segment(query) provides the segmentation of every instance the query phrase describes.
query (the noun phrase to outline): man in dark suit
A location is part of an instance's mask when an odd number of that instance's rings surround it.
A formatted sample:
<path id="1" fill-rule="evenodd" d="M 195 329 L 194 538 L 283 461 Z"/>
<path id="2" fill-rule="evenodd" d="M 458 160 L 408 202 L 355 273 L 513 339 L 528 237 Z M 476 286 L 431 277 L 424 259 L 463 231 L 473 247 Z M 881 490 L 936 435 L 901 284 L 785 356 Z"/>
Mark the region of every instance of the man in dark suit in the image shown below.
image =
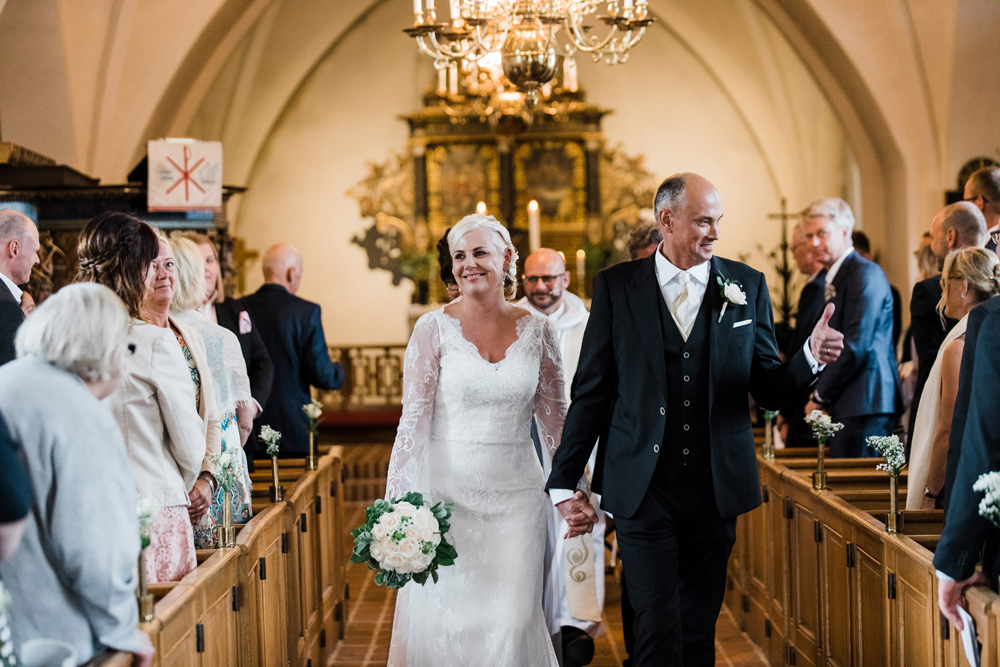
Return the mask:
<path id="1" fill-rule="evenodd" d="M 14 340 L 18 328 L 25 318 L 21 306 L 22 290 L 17 286 L 27 283 L 30 278 L 32 267 L 39 263 L 38 251 L 40 246 L 37 228 L 31 219 L 19 212 L 4 208 L 0 212 L 0 365 L 15 359 Z"/>
<path id="2" fill-rule="evenodd" d="M 795 315 L 796 326 L 791 332 L 788 343 L 783 351 L 788 359 L 802 349 L 821 313 L 825 304 L 824 295 L 826 269 L 813 255 L 811 246 L 806 241 L 801 224 L 794 227 L 792 233 L 792 253 L 799 272 L 809 278 L 800 294 Z M 809 396 L 803 395 L 781 410 L 783 440 L 788 447 L 802 447 L 816 445 L 809 426 L 804 423 L 804 411 Z"/>
<path id="3" fill-rule="evenodd" d="M 911 298 L 911 334 L 917 356 L 917 375 L 911 407 L 907 433 L 912 435 L 921 394 L 944 338 L 956 323 L 954 319 L 941 317 L 936 310 L 942 294 L 940 275 L 915 283 Z M 930 246 L 933 253 L 942 261 L 950 252 L 967 247 L 983 247 L 987 238 L 985 219 L 977 207 L 969 202 L 958 202 L 942 209 L 932 220 Z"/>
<path id="4" fill-rule="evenodd" d="M 269 248 L 263 259 L 264 285 L 255 293 L 241 299 L 259 329 L 274 366 L 274 380 L 270 396 L 262 413 L 254 423 L 254 441 L 261 426 L 266 424 L 282 433 L 281 450 L 283 456 L 299 457 L 308 452 L 308 425 L 302 407 L 311 401 L 310 386 L 331 390 L 339 389 L 344 381 L 344 370 L 341 364 L 331 362 L 322 326 L 320 306 L 295 296 L 301 282 L 303 266 L 301 254 L 292 245 L 280 244 Z"/>
<path id="5" fill-rule="evenodd" d="M 840 198 L 824 198 L 811 203 L 803 213 L 805 234 L 818 259 L 827 268 L 825 293 L 826 301 L 837 306 L 829 325 L 845 334 L 845 352 L 827 368 L 815 386 L 812 398 L 806 407 L 806 415 L 817 408 L 826 412 L 836 421 L 844 424 L 844 429 L 830 440 L 831 456 L 837 458 L 875 455 L 865 441 L 870 435 L 887 435 L 892 432 L 897 416 L 902 412 L 902 397 L 893 343 L 893 302 L 888 280 L 880 267 L 853 250 L 851 234 L 854 224 L 854 218 L 849 206 Z"/>
<path id="6" fill-rule="evenodd" d="M 902 333 L 902 302 L 901 295 L 898 289 L 890 283 L 890 288 L 893 300 L 893 328 L 892 341 L 894 349 L 899 343 L 900 337 Z M 852 241 L 856 252 L 866 259 L 879 264 L 872 251 L 870 240 L 866 233 L 860 230 L 854 230 L 852 233 Z"/>
<path id="7" fill-rule="evenodd" d="M 935 549 L 934 562 L 939 577 L 939 606 L 942 612 L 958 629 L 963 627 L 956 608 L 965 589 L 970 585 L 985 584 L 996 589 L 1000 568 L 1000 531 L 977 513 L 983 493 L 973 491 L 973 485 L 981 474 L 1000 469 L 1000 438 L 997 434 L 1000 411 L 1000 393 L 995 389 L 1000 378 L 1000 298 L 994 298 L 970 311 L 949 446 L 946 482 L 946 519 L 940 541 Z M 983 571 L 977 574 L 976 565 L 981 552 Z"/>
<path id="8" fill-rule="evenodd" d="M 1000 166 L 982 167 L 972 174 L 966 183 L 964 188 L 963 199 L 975 205 L 983 215 L 988 229 L 993 229 L 1000 225 Z M 991 250 L 996 251 L 996 243 L 990 238 L 988 242 L 991 246 Z"/>
<path id="9" fill-rule="evenodd" d="M 572 527 L 593 511 L 574 490 L 583 473 L 595 440 L 601 437 L 593 485 L 603 508 L 614 514 L 631 603 L 635 610 L 635 666 L 714 665 L 714 630 L 724 594 L 727 562 L 735 539 L 736 516 L 761 505 L 755 447 L 747 400 L 748 391 L 763 407 L 778 408 L 809 388 L 821 363 L 834 362 L 842 348 L 842 336 L 827 326 L 832 307 L 819 320 L 808 344 L 783 366 L 776 346 L 771 302 L 763 274 L 741 263 L 712 257 L 723 213 L 720 195 L 708 180 L 692 173 L 670 176 L 658 189 L 653 208 L 664 237 L 658 251 L 649 257 L 612 266 L 596 276 L 592 307 L 572 391 L 573 398 L 547 487 L 551 497 Z"/>

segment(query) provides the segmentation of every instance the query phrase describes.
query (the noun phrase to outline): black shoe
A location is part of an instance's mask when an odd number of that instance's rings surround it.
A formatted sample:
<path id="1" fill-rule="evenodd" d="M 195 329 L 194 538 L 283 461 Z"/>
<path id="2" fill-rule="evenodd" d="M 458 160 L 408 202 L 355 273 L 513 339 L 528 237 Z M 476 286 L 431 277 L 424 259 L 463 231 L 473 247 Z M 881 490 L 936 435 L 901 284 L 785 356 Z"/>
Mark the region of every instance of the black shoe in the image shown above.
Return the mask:
<path id="1" fill-rule="evenodd" d="M 563 667 L 584 667 L 592 662 L 595 654 L 595 644 L 593 639 L 584 631 L 573 626 L 562 626 Z"/>

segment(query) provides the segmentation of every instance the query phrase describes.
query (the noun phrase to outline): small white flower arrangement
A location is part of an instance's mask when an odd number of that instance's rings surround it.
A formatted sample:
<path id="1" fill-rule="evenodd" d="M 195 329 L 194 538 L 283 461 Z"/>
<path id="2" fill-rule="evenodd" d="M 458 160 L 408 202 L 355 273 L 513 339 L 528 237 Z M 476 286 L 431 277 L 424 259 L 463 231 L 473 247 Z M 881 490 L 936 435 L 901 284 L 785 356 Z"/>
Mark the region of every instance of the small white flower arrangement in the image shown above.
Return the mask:
<path id="1" fill-rule="evenodd" d="M 279 444 L 282 434 L 268 425 L 263 425 L 260 433 L 258 437 L 261 442 L 266 446 L 266 452 L 269 457 L 274 457 L 278 455 L 279 451 Z"/>
<path id="2" fill-rule="evenodd" d="M 895 434 L 888 436 L 869 436 L 865 442 L 885 458 L 885 462 L 877 465 L 876 469 L 887 472 L 892 477 L 898 478 L 902 469 L 906 464 L 903 445 Z"/>
<path id="3" fill-rule="evenodd" d="M 309 421 L 309 430 L 314 436 L 318 435 L 318 427 L 319 421 L 322 415 L 322 403 L 316 400 L 304 405 L 303 406 L 303 411 Z"/>
<path id="4" fill-rule="evenodd" d="M 236 474 L 233 457 L 229 451 L 225 451 L 220 454 L 209 454 L 209 460 L 215 468 L 215 477 L 219 487 L 224 491 L 230 491 L 236 486 Z"/>
<path id="5" fill-rule="evenodd" d="M 717 275 L 717 280 L 723 301 L 722 308 L 718 320 L 720 324 L 726 311 L 727 305 L 746 305 L 747 301 L 746 295 L 742 288 L 742 286 L 739 282 L 729 280 Z"/>
<path id="6" fill-rule="evenodd" d="M 458 552 L 447 540 L 446 534 L 450 529 L 449 522 L 455 503 L 438 503 L 432 506 L 425 503 L 421 494 L 412 492 L 392 501 L 380 500 L 366 509 L 366 523 L 351 532 L 356 541 L 350 561 L 367 564 L 370 570 L 377 570 L 374 583 L 398 590 L 412 579 L 423 586 L 429 577 L 436 583 L 438 579 L 437 567 L 453 565 Z"/>
<path id="7" fill-rule="evenodd" d="M 996 471 L 992 471 L 981 475 L 973 485 L 973 490 L 986 493 L 984 497 L 980 502 L 979 507 L 979 515 L 989 520 L 995 527 L 1000 528 L 1000 472 Z"/>
<path id="8" fill-rule="evenodd" d="M 820 410 L 814 410 L 803 419 L 811 428 L 814 436 L 821 445 L 823 445 L 839 431 L 845 427 L 842 423 L 832 421 L 831 417 Z"/>
<path id="9" fill-rule="evenodd" d="M 150 537 L 154 524 L 154 517 L 157 511 L 149 501 L 145 498 L 139 497 L 136 501 L 136 508 L 141 544 L 141 548 L 144 549 L 150 545 Z"/>
<path id="10" fill-rule="evenodd" d="M 11 632 L 9 625 L 7 611 L 11 603 L 11 598 L 0 581 L 0 667 L 15 667 L 18 663 L 14 651 Z"/>

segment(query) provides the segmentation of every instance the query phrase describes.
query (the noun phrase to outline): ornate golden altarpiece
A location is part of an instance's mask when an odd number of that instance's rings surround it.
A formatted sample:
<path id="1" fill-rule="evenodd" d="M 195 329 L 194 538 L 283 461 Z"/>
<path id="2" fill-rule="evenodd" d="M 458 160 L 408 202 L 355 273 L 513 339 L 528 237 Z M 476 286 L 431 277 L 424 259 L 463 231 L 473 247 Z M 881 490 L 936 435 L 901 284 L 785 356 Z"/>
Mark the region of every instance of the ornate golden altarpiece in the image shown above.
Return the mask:
<path id="1" fill-rule="evenodd" d="M 578 293 L 588 292 L 592 276 L 602 267 L 624 258 L 628 232 L 639 219 L 641 209 L 651 207 L 655 186 L 640 157 L 630 158 L 617 149 L 607 149 L 600 122 L 609 111 L 586 103 L 580 90 L 567 95 L 558 114 L 540 108 L 529 125 L 522 116 L 482 117 L 473 112 L 456 112 L 445 95 L 432 91 L 425 96 L 425 108 L 401 118 L 411 128 L 407 149 L 380 163 L 371 163 L 369 175 L 348 192 L 360 203 L 362 215 L 373 219 L 373 224 L 352 240 L 368 252 L 370 268 L 391 271 L 395 285 L 405 277 L 415 280 L 415 303 L 446 301 L 437 263 L 436 243 L 461 217 L 475 212 L 480 202 L 509 229 L 522 261 L 529 253 L 527 203 L 537 201 L 540 213 L 541 245 L 561 251 L 573 276 L 570 288 Z M 586 277 L 581 286 L 576 266 L 577 251 L 586 252 Z"/>

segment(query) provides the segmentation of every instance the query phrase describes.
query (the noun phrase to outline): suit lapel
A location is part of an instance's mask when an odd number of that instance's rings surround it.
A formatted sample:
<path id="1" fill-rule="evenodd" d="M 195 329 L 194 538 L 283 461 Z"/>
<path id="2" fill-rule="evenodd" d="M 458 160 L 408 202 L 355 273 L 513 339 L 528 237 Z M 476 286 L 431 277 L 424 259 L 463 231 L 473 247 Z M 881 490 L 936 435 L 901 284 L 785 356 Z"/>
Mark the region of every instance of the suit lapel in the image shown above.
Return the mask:
<path id="1" fill-rule="evenodd" d="M 709 408 L 710 414 L 713 405 L 718 383 L 725 360 L 732 332 L 732 326 L 735 307 L 727 307 L 719 323 L 720 317 L 724 303 L 718 283 L 719 276 L 724 280 L 732 279 L 718 258 L 713 257 L 711 261 L 712 269 L 709 278 L 709 283 L 706 297 L 711 298 L 712 310 L 712 317 L 710 325 L 710 343 L 711 347 L 709 367 Z"/>
<path id="2" fill-rule="evenodd" d="M 662 296 L 655 272 L 655 256 L 651 255 L 644 259 L 638 260 L 641 264 L 637 270 L 632 282 L 626 288 L 626 297 L 635 325 L 647 354 L 657 382 L 664 397 L 666 396 L 665 358 L 663 348 L 663 335 L 660 323 L 659 309 Z"/>

